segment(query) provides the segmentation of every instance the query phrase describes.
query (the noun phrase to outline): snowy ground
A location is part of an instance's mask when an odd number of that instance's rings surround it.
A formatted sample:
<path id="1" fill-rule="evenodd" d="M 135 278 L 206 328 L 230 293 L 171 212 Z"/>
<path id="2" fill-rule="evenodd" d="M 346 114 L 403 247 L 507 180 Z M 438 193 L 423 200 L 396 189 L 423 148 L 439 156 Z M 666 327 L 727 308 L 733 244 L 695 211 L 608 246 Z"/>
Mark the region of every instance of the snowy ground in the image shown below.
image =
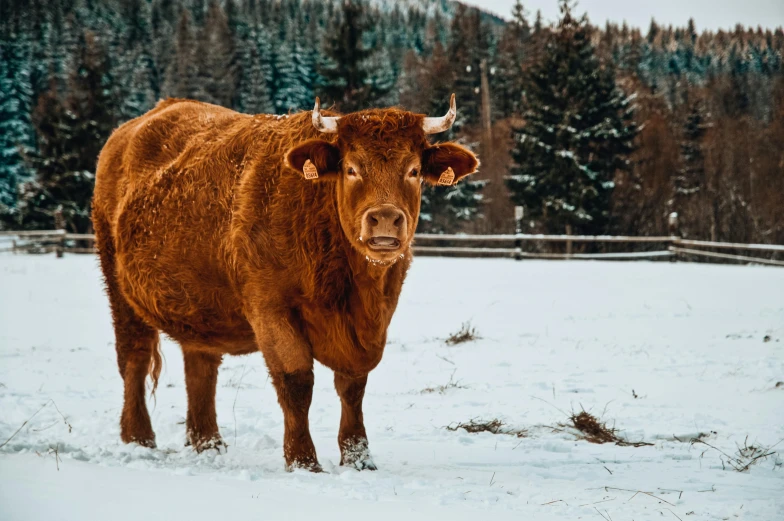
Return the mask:
<path id="1" fill-rule="evenodd" d="M 403 292 L 383 362 L 371 375 L 365 402 L 366 425 L 378 472 L 359 472 L 337 467 L 339 407 L 330 372 L 318 367 L 310 424 L 325 474 L 285 473 L 281 450 L 282 417 L 260 355 L 227 359 L 221 369 L 218 393 L 218 420 L 230 451 L 226 455 L 196 454 L 184 446 L 185 391 L 181 357 L 176 344 L 164 341 L 166 365 L 155 403 L 150 402 L 158 450 L 120 444 L 118 423 L 123 392 L 115 361 L 110 317 L 94 256 L 22 256 L 0 255 L 0 444 L 46 404 L 0 451 L 0 520 L 77 520 L 262 518 L 267 519 L 368 517 L 384 519 L 475 519 L 484 512 L 496 519 L 563 520 L 775 520 L 784 519 L 784 441 L 774 449 L 780 451 L 742 474 L 730 469 L 719 451 L 687 441 L 703 432 L 705 441 L 732 456 L 741 444 L 772 446 L 784 437 L 784 374 L 784 270 L 776 268 L 658 263 L 554 262 L 417 258 Z M 626 439 L 653 441 L 654 446 L 640 448 L 590 444 L 565 431 L 552 429 L 582 407 L 614 425 Z M 454 422 L 497 418 L 529 433 L 525 438 L 444 429 Z M 469 319 L 482 339 L 450 347 L 443 340 Z M 450 383 L 458 384 L 430 394 L 422 391 Z"/>

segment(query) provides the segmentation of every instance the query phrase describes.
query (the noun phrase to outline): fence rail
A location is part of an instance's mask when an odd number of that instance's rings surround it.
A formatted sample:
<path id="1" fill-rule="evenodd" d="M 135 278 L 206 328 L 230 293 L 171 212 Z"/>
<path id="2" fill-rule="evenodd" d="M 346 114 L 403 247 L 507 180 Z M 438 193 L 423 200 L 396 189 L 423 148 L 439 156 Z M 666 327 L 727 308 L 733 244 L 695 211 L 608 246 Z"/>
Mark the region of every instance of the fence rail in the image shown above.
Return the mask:
<path id="1" fill-rule="evenodd" d="M 474 257 L 490 257 L 518 259 L 539 259 L 628 260 L 668 258 L 673 261 L 694 258 L 717 259 L 777 266 L 784 266 L 784 260 L 780 259 L 715 252 L 708 249 L 739 250 L 770 253 L 774 256 L 784 257 L 784 245 L 730 243 L 685 239 L 675 236 L 540 235 L 519 233 L 507 235 L 421 234 L 415 236 L 414 253 L 423 256 Z M 95 234 L 68 233 L 64 230 L 36 230 L 32 231 L 0 231 L 0 252 L 24 252 L 47 253 L 55 251 L 59 257 L 64 253 L 94 253 Z M 664 250 L 597 253 L 572 253 L 572 243 L 624 243 L 633 244 L 656 243 L 663 245 Z M 566 253 L 524 251 L 523 246 L 528 243 L 543 243 L 566 243 Z M 2 242 L 11 240 L 11 246 L 5 246 Z"/>

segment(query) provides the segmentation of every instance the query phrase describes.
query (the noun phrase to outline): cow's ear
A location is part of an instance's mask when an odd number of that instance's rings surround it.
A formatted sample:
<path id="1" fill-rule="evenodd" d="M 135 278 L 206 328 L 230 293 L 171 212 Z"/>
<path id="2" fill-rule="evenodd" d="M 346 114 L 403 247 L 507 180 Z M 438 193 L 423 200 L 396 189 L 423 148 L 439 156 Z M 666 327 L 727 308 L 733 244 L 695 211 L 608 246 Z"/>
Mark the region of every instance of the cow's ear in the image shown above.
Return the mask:
<path id="1" fill-rule="evenodd" d="M 443 185 L 447 186 L 454 185 L 466 176 L 475 172 L 480 164 L 477 158 L 470 150 L 453 143 L 444 143 L 428 147 L 423 154 L 423 173 L 425 181 L 431 185 Z"/>
<path id="2" fill-rule="evenodd" d="M 300 144 L 289 150 L 286 155 L 286 162 L 288 166 L 298 171 L 307 179 L 317 180 L 335 178 L 339 172 L 340 156 L 339 149 L 332 144 L 326 141 L 318 139 L 311 139 Z"/>

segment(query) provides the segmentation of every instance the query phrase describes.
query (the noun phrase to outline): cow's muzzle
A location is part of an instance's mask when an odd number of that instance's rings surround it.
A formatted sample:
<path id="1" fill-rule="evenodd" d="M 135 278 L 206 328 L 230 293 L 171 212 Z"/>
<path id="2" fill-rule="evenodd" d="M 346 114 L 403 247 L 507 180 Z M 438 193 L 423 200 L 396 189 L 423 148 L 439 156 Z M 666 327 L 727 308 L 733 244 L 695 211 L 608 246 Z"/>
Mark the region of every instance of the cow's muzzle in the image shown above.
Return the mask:
<path id="1" fill-rule="evenodd" d="M 396 252 L 407 239 L 407 218 L 401 210 L 392 204 L 384 204 L 368 209 L 362 219 L 362 229 L 361 233 L 364 238 L 369 249 L 375 252 Z"/>

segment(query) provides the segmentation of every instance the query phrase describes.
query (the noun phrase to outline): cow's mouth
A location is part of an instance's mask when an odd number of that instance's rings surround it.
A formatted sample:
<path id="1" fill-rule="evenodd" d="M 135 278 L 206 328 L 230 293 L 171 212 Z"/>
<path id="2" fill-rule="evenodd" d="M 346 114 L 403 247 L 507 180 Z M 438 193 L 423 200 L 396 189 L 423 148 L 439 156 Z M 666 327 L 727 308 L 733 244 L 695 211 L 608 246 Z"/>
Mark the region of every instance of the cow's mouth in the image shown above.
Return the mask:
<path id="1" fill-rule="evenodd" d="M 383 236 L 377 236 L 369 239 L 367 243 L 370 249 L 374 251 L 391 251 L 398 250 L 401 244 L 399 240 L 395 237 Z"/>

